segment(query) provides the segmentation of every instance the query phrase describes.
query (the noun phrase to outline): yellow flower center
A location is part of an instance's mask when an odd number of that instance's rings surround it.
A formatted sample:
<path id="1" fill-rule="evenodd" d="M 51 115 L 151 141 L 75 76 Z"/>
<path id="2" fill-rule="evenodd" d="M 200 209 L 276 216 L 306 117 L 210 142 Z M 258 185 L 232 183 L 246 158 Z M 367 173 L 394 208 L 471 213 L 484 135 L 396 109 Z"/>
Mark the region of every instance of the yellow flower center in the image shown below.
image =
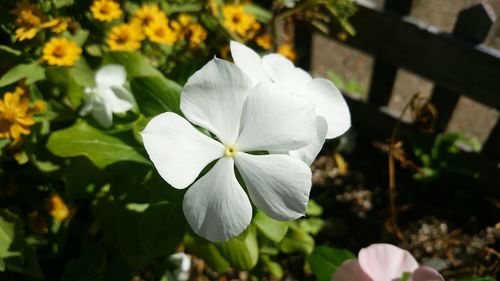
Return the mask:
<path id="1" fill-rule="evenodd" d="M 53 55 L 54 57 L 61 58 L 65 57 L 66 53 L 66 46 L 62 45 L 56 45 L 53 51 Z"/>
<path id="2" fill-rule="evenodd" d="M 130 35 L 128 30 L 125 29 L 120 32 L 116 41 L 119 44 L 124 44 L 130 40 Z"/>
<path id="3" fill-rule="evenodd" d="M 234 157 L 234 156 L 236 153 L 237 152 L 236 147 L 235 145 L 226 145 L 224 152 L 224 156 L 229 157 Z"/>
<path id="4" fill-rule="evenodd" d="M 240 14 L 235 14 L 234 16 L 233 14 L 232 20 L 235 24 L 239 23 L 241 20 L 242 15 Z"/>
<path id="5" fill-rule="evenodd" d="M 109 14 L 113 9 L 110 4 L 111 3 L 106 2 L 104 3 L 103 4 L 100 9 L 100 13 L 105 14 Z"/>
<path id="6" fill-rule="evenodd" d="M 155 28 L 154 34 L 160 37 L 161 37 L 165 36 L 166 30 L 164 28 L 160 27 L 156 29 Z"/>

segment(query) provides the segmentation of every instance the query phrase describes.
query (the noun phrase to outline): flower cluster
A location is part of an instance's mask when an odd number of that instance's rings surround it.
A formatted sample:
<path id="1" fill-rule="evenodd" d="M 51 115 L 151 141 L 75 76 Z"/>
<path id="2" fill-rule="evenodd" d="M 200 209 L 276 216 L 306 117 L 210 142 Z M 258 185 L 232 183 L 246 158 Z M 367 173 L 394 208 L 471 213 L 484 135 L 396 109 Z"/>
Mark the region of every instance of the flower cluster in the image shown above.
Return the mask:
<path id="1" fill-rule="evenodd" d="M 320 150 L 326 138 L 336 137 L 345 132 L 350 126 L 349 110 L 339 91 L 331 82 L 321 79 L 314 79 L 280 54 L 272 54 L 261 58 L 250 49 L 237 42 L 231 42 L 231 50 L 236 64 L 215 58 L 192 76 L 188 81 L 182 93 L 180 107 L 186 119 L 174 113 L 164 113 L 152 119 L 142 133 L 145 147 L 160 175 L 173 187 L 181 189 L 191 186 L 184 196 L 183 209 L 188 222 L 195 232 L 211 241 L 225 241 L 242 233 L 249 224 L 252 217 L 252 209 L 249 196 L 254 205 L 276 220 L 294 220 L 304 215 L 311 186 L 311 171 L 309 166 Z M 210 163 L 216 161 L 206 174 L 195 180 Z M 199 126 L 209 131 L 209 136 L 200 132 L 193 125 Z M 242 178 L 241 182 L 236 178 L 235 167 Z M 247 189 L 249 197 L 244 191 L 243 186 Z"/>
<path id="2" fill-rule="evenodd" d="M 141 48 L 141 42 L 147 38 L 150 42 L 165 45 L 172 45 L 183 40 L 187 41 L 190 48 L 194 48 L 200 45 L 207 37 L 207 32 L 202 25 L 193 20 L 192 16 L 181 14 L 177 19 L 169 19 L 163 10 L 161 10 L 157 4 L 144 4 L 134 13 L 129 23 L 121 23 L 112 27 L 108 34 L 106 42 L 111 50 L 116 51 L 134 51 Z M 118 3 L 108 0 L 96 0 L 91 8 L 92 13 L 94 18 L 101 21 L 109 21 L 117 19 L 122 15 L 122 11 Z"/>
<path id="3" fill-rule="evenodd" d="M 41 29 L 49 29 L 55 33 L 59 33 L 67 29 L 68 25 L 68 20 L 64 18 L 55 18 L 51 20 L 46 20 L 42 13 L 36 6 L 22 2 L 18 2 L 15 9 L 10 12 L 16 16 L 16 21 L 17 28 L 15 32 L 16 39 L 20 41 L 28 40 L 34 38 Z"/>

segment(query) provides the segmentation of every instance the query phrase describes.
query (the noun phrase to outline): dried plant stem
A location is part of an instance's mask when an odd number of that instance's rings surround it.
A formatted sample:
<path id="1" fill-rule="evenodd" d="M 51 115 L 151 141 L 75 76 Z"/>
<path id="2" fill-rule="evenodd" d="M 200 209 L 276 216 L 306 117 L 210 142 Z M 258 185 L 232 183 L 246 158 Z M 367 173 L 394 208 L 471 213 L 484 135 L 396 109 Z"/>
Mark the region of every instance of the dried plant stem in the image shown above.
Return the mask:
<path id="1" fill-rule="evenodd" d="M 397 134 L 399 130 L 399 127 L 405 112 L 419 97 L 419 93 L 415 93 L 412 97 L 410 101 L 406 104 L 401 113 L 392 132 L 390 140 L 388 161 L 389 179 L 389 191 L 390 213 L 390 225 L 393 232 L 400 240 L 404 240 L 404 235 L 398 225 L 397 220 L 396 194 L 396 184 L 395 159 L 393 151 L 397 144 Z"/>

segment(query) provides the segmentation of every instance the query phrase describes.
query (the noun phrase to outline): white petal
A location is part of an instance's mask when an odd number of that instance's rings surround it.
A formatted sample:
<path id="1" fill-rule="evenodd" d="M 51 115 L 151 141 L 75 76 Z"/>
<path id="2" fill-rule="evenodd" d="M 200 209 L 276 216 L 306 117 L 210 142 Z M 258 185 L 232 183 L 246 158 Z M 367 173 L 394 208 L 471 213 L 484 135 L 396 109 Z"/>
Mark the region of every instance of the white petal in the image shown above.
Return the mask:
<path id="1" fill-rule="evenodd" d="M 84 116 L 88 114 L 89 114 L 92 109 L 94 101 L 94 96 L 90 94 L 91 95 L 87 95 L 87 97 L 79 112 L 80 116 Z"/>
<path id="2" fill-rule="evenodd" d="M 235 41 L 231 41 L 230 46 L 231 54 L 236 65 L 252 80 L 252 84 L 255 85 L 261 81 L 270 81 L 262 64 L 261 57 L 254 51 L 250 48 L 240 43 Z"/>
<path id="3" fill-rule="evenodd" d="M 315 120 L 315 113 L 312 104 L 301 98 L 288 93 L 271 82 L 260 82 L 250 93 L 244 106 L 241 119 L 241 131 L 236 144 L 239 151 L 256 151 L 260 150 L 275 151 L 287 151 L 297 149 L 308 145 L 312 140 L 316 133 Z"/>
<path id="4" fill-rule="evenodd" d="M 296 93 L 300 92 L 307 83 L 312 79 L 310 75 L 306 72 L 300 68 L 295 67 L 292 62 L 283 56 L 279 54 L 271 54 L 263 57 L 262 59 L 262 63 L 267 73 L 273 81 L 280 86 L 283 87 L 292 93 Z"/>
<path id="5" fill-rule="evenodd" d="M 97 122 L 102 126 L 106 128 L 109 128 L 112 124 L 112 112 L 110 107 L 105 103 L 103 101 L 101 98 L 97 97 L 94 101 L 92 108 L 92 115 Z"/>
<path id="6" fill-rule="evenodd" d="M 286 155 L 252 155 L 241 152 L 236 154 L 235 159 L 237 168 L 245 182 L 250 197 L 255 206 L 262 210 L 270 217 L 279 220 L 291 220 L 296 219 L 304 215 L 308 200 L 311 187 L 311 171 L 307 164 L 301 161 Z"/>
<path id="7" fill-rule="evenodd" d="M 316 113 L 326 119 L 328 127 L 327 139 L 338 137 L 347 131 L 351 125 L 351 121 L 349 109 L 342 95 L 336 86 L 329 80 L 318 78 L 309 82 L 299 94 L 301 96 L 308 100 L 315 105 Z"/>
<path id="8" fill-rule="evenodd" d="M 366 274 L 374 281 L 384 281 L 397 279 L 401 277 L 404 272 L 412 272 L 418 268 L 418 263 L 409 252 L 400 248 L 390 244 L 373 244 L 368 247 L 361 249 L 358 255 L 358 260 L 361 267 Z"/>
<path id="9" fill-rule="evenodd" d="M 199 174 L 209 163 L 223 155 L 224 151 L 224 146 L 218 142 L 201 133 L 190 124 L 185 119 L 174 113 L 168 112 L 159 115 L 152 119 L 141 134 L 147 151 L 151 160 L 161 176 L 168 183 L 174 187 L 180 189 L 185 188 L 191 184 Z"/>
<path id="10" fill-rule="evenodd" d="M 358 261 L 353 259 L 344 262 L 335 272 L 332 277 L 331 281 L 374 281 L 368 277 L 363 271 L 360 266 Z M 391 280 L 386 280 L 389 281 Z"/>
<path id="11" fill-rule="evenodd" d="M 201 69 L 191 76 L 185 86 L 182 93 L 180 106 L 182 111 L 188 120 L 195 124 L 207 129 L 213 133 L 225 144 L 233 144 L 236 139 L 240 126 L 240 118 L 243 104 L 251 87 L 251 82 L 247 76 L 235 65 L 226 61 L 214 58 Z"/>
<path id="12" fill-rule="evenodd" d="M 129 110 L 133 107 L 134 101 L 132 95 L 124 88 L 120 86 L 114 86 L 110 87 L 106 86 L 101 86 L 99 85 L 97 89 L 98 94 L 109 107 L 110 107 L 113 112 L 118 113 L 125 112 Z"/>
<path id="13" fill-rule="evenodd" d="M 185 216 L 192 229 L 199 235 L 213 242 L 225 241 L 235 237 L 244 231 L 251 221 L 252 215 L 252 208 L 249 200 L 245 192 L 236 179 L 234 171 L 234 162 L 233 158 L 227 157 L 222 157 L 209 172 L 197 181 L 189 188 L 184 197 L 183 208 Z"/>
<path id="14" fill-rule="evenodd" d="M 290 155 L 304 162 L 310 166 L 314 161 L 321 150 L 325 141 L 325 138 L 328 130 L 328 126 L 325 119 L 320 116 L 316 116 L 316 127 L 317 131 L 314 140 L 310 144 L 304 147 L 297 150 L 290 151 Z"/>
<path id="15" fill-rule="evenodd" d="M 110 64 L 102 67 L 96 72 L 95 78 L 97 86 L 110 86 L 114 85 L 119 86 L 124 86 L 126 79 L 126 72 L 125 68 L 121 65 L 114 64 Z"/>
<path id="16" fill-rule="evenodd" d="M 187 281 L 189 278 L 191 266 L 191 257 L 182 252 L 178 252 L 169 256 L 168 260 L 172 263 L 176 265 L 177 267 L 174 271 L 175 275 L 175 279 L 173 280 L 180 281 Z"/>
<path id="17" fill-rule="evenodd" d="M 133 96 L 127 89 L 122 86 L 111 86 L 111 88 L 118 102 L 116 102 L 114 107 L 112 108 L 114 113 L 115 112 L 117 113 L 121 112 L 125 112 L 131 109 L 133 109 L 132 108 L 134 104 L 134 100 Z"/>

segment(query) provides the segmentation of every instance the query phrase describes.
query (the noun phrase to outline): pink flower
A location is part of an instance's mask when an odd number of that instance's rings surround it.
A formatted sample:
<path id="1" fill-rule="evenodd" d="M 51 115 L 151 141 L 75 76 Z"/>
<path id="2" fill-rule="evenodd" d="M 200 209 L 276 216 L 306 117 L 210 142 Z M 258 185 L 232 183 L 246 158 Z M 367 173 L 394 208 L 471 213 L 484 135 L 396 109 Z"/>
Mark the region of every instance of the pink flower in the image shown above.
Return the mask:
<path id="1" fill-rule="evenodd" d="M 412 255 L 407 251 L 390 244 L 373 244 L 368 247 L 361 249 L 358 255 L 358 260 L 349 260 L 343 263 L 333 275 L 332 281 L 399 281 L 405 272 L 411 274 L 407 281 L 444 281 L 443 277 L 434 269 L 426 266 L 420 266 Z"/>

